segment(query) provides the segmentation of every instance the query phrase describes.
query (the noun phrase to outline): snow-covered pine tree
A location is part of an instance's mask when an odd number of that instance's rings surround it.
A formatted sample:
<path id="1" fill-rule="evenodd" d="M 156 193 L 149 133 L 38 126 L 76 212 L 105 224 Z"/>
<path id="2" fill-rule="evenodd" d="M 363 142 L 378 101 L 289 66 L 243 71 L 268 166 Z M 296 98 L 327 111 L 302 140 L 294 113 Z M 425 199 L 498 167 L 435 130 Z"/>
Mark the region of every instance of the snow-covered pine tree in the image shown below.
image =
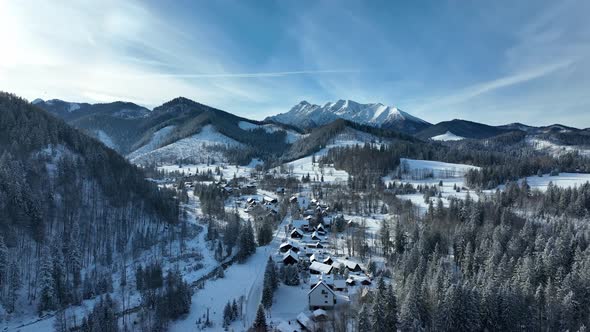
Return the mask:
<path id="1" fill-rule="evenodd" d="M 238 261 L 242 263 L 255 252 L 256 248 L 256 243 L 255 243 L 253 231 L 251 223 L 247 221 L 240 234 L 238 242 L 238 246 L 239 246 L 237 255 Z"/>
<path id="2" fill-rule="evenodd" d="M 267 330 L 267 326 L 264 307 L 263 308 L 262 302 L 259 306 L 257 311 L 255 320 L 252 327 L 255 332 L 266 332 Z"/>
<path id="3" fill-rule="evenodd" d="M 15 259 L 13 259 L 10 265 L 8 275 L 8 291 L 6 299 L 6 308 L 8 312 L 14 312 L 16 302 L 18 298 L 18 292 L 21 286 L 21 282 L 20 277 L 18 266 Z"/>
<path id="4" fill-rule="evenodd" d="M 362 305 L 361 309 L 358 314 L 357 329 L 359 331 L 371 331 L 372 327 L 371 320 L 370 316 L 367 310 L 365 305 Z"/>
<path id="5" fill-rule="evenodd" d="M 7 279 L 9 263 L 8 258 L 8 249 L 4 241 L 4 239 L 2 235 L 0 235 L 0 294 L 5 282 L 6 278 Z"/>
<path id="6" fill-rule="evenodd" d="M 38 306 L 38 309 L 40 313 L 46 310 L 50 310 L 55 309 L 56 305 L 55 300 L 56 296 L 54 286 L 53 271 L 53 267 L 51 255 L 48 246 L 43 246 L 42 250 L 42 254 L 40 262 L 40 270 L 39 274 L 40 286 L 40 298 Z"/>

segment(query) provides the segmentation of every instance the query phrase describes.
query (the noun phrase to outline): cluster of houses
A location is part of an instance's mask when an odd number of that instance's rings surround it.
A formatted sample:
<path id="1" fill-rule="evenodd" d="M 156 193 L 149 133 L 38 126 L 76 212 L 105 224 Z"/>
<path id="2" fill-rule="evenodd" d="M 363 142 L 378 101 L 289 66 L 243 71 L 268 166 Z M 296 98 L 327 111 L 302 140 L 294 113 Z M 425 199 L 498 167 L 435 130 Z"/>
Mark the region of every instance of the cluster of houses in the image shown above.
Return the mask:
<path id="1" fill-rule="evenodd" d="M 292 220 L 286 228 L 287 238 L 280 244 L 279 253 L 283 265 L 296 265 L 303 269 L 307 269 L 309 273 L 308 307 L 312 315 L 302 313 L 297 317 L 297 321 L 304 329 L 313 330 L 309 327 L 327 317 L 327 310 L 331 310 L 339 303 L 348 301 L 349 288 L 353 286 L 366 285 L 371 285 L 371 280 L 365 273 L 361 265 L 347 258 L 335 257 L 329 251 L 328 235 L 331 229 L 333 219 L 330 214 L 329 207 L 315 200 L 310 200 L 304 214 L 304 219 Z M 293 203 L 300 203 L 302 197 L 294 196 L 289 200 Z M 346 274 L 347 278 L 342 278 Z"/>

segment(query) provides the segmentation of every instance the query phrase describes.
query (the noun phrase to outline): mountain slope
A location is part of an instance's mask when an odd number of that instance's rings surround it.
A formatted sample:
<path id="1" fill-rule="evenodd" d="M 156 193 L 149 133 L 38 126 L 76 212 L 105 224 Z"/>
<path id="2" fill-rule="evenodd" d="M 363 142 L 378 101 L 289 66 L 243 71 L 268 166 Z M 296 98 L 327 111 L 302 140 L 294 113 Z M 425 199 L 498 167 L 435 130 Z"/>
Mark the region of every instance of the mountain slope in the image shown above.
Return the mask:
<path id="1" fill-rule="evenodd" d="M 464 138 L 481 139 L 496 136 L 508 132 L 509 130 L 465 120 L 453 119 L 455 120 L 441 122 L 419 132 L 415 136 L 421 139 L 428 139 L 445 134 L 449 132 L 456 136 Z"/>
<path id="2" fill-rule="evenodd" d="M 267 118 L 270 121 L 288 124 L 303 128 L 312 128 L 330 123 L 337 119 L 343 119 L 371 126 L 392 129 L 407 133 L 414 133 L 430 126 L 429 123 L 400 110 L 396 107 L 388 106 L 379 103 L 367 104 L 363 104 L 348 100 L 339 100 L 336 102 L 330 102 L 322 106 L 308 103 L 307 101 L 303 101 L 293 107 L 290 111 Z"/>
<path id="3" fill-rule="evenodd" d="M 142 171 L 129 163 L 117 153 L 41 109 L 13 95 L 0 92 L 0 235 L 7 245 L 10 257 L 18 257 L 14 264 L 25 288 L 43 295 L 25 300 L 25 290 L 16 294 L 23 294 L 23 301 L 17 301 L 17 311 L 50 311 L 86 298 L 82 291 L 82 271 L 86 271 L 85 283 L 93 289 L 101 282 L 102 266 L 110 274 L 114 261 L 130 258 L 157 242 L 166 226 L 178 222 L 178 204 L 172 191 L 159 188 L 146 180 Z M 46 264 L 57 264 L 51 275 L 47 275 Z M 0 290 L 5 293 L 3 283 Z"/>

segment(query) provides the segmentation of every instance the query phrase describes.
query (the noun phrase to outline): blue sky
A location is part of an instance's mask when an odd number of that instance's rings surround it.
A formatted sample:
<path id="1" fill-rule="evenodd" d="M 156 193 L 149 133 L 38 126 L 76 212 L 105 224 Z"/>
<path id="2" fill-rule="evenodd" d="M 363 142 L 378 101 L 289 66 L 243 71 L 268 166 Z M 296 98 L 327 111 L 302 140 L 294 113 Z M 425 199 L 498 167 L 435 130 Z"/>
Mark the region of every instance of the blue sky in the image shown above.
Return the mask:
<path id="1" fill-rule="evenodd" d="M 21 95 L 31 100 L 35 98 L 96 102 L 126 100 L 153 107 L 179 95 L 247 117 L 257 119 L 288 110 L 302 99 L 319 104 L 339 99 L 351 99 L 360 102 L 379 102 L 395 106 L 433 123 L 456 118 L 499 124 L 518 121 L 535 125 L 557 123 L 590 128 L 590 44 L 589 1 L 348 1 L 86 1 L 32 1 L 2 0 L 0 4 L 0 38 L 4 46 L 0 54 L 0 89 Z"/>

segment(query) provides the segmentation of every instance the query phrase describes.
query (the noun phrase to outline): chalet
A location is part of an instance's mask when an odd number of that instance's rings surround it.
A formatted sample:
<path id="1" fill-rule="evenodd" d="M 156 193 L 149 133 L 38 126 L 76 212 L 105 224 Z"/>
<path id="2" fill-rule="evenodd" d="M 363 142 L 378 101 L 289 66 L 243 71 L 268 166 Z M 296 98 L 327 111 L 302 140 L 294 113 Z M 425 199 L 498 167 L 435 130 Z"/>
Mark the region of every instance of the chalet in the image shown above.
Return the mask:
<path id="1" fill-rule="evenodd" d="M 319 235 L 317 231 L 314 231 L 312 234 L 311 239 L 314 240 L 319 241 L 320 239 Z"/>
<path id="2" fill-rule="evenodd" d="M 327 321 L 329 318 L 329 317 L 326 311 L 322 309 L 317 309 L 313 311 L 313 320 L 317 322 Z"/>
<path id="3" fill-rule="evenodd" d="M 334 307 L 336 303 L 336 295 L 332 289 L 324 282 L 320 281 L 309 291 L 308 296 L 308 301 L 310 310 L 323 309 L 330 309 Z"/>
<path id="4" fill-rule="evenodd" d="M 287 251 L 291 250 L 295 252 L 299 252 L 299 248 L 295 247 L 292 243 L 288 242 L 283 242 L 279 247 L 280 252 L 286 253 Z"/>
<path id="5" fill-rule="evenodd" d="M 328 256 L 329 257 L 324 258 L 322 262 L 327 265 L 332 265 L 333 263 L 333 262 L 332 258 Z"/>
<path id="6" fill-rule="evenodd" d="M 333 289 L 334 282 L 334 278 L 333 275 L 319 274 L 321 275 L 310 275 L 309 283 L 311 288 L 315 287 L 315 286 L 318 282 L 322 281 L 331 288 Z"/>
<path id="7" fill-rule="evenodd" d="M 292 220 L 291 223 L 292 227 L 301 229 L 304 231 L 308 231 L 309 229 L 309 222 L 305 220 L 295 219 L 296 220 Z"/>
<path id="8" fill-rule="evenodd" d="M 318 241 L 318 242 L 308 244 L 307 246 L 310 248 L 313 248 L 320 249 L 325 247 Z"/>
<path id="9" fill-rule="evenodd" d="M 346 281 L 341 279 L 336 279 L 338 280 L 334 280 L 333 289 L 337 291 L 346 291 L 347 287 L 347 283 Z"/>
<path id="10" fill-rule="evenodd" d="M 355 279 L 354 279 L 351 277 L 350 277 L 346 280 L 346 284 L 349 286 L 354 286 L 356 283 Z"/>
<path id="11" fill-rule="evenodd" d="M 325 230 L 326 231 L 324 226 L 322 224 L 318 224 L 316 228 L 316 231 L 320 232 L 324 232 L 325 234 Z"/>
<path id="12" fill-rule="evenodd" d="M 300 239 L 303 238 L 303 232 L 297 228 L 296 228 L 291 231 L 290 236 L 292 238 L 296 238 Z"/>
<path id="13" fill-rule="evenodd" d="M 248 198 L 246 202 L 247 202 L 247 204 L 251 205 L 255 205 L 256 203 L 256 199 L 252 197 Z"/>
<path id="14" fill-rule="evenodd" d="M 263 202 L 266 204 L 275 204 L 279 201 L 275 198 L 273 198 L 266 196 L 263 197 Z"/>
<path id="15" fill-rule="evenodd" d="M 297 321 L 301 326 L 304 331 L 315 331 L 316 329 L 314 322 L 305 314 L 304 313 L 300 313 L 297 317 L 296 319 Z"/>
<path id="16" fill-rule="evenodd" d="M 297 203 L 298 200 L 296 196 L 292 196 L 292 198 L 291 196 L 289 200 L 290 202 L 291 203 Z"/>
<path id="17" fill-rule="evenodd" d="M 330 274 L 334 268 L 330 265 L 324 264 L 320 262 L 316 261 L 315 261 L 309 266 L 310 274 Z"/>
<path id="18" fill-rule="evenodd" d="M 292 251 L 290 250 L 283 256 L 282 262 L 286 265 L 290 265 L 297 264 L 299 260 L 298 259 L 298 255 Z"/>
<path id="19" fill-rule="evenodd" d="M 339 260 L 337 261 L 332 263 L 332 266 L 336 269 L 340 269 L 342 264 L 346 270 L 346 268 L 351 272 L 361 272 L 363 271 L 360 265 L 357 263 L 351 261 L 345 260 Z"/>

